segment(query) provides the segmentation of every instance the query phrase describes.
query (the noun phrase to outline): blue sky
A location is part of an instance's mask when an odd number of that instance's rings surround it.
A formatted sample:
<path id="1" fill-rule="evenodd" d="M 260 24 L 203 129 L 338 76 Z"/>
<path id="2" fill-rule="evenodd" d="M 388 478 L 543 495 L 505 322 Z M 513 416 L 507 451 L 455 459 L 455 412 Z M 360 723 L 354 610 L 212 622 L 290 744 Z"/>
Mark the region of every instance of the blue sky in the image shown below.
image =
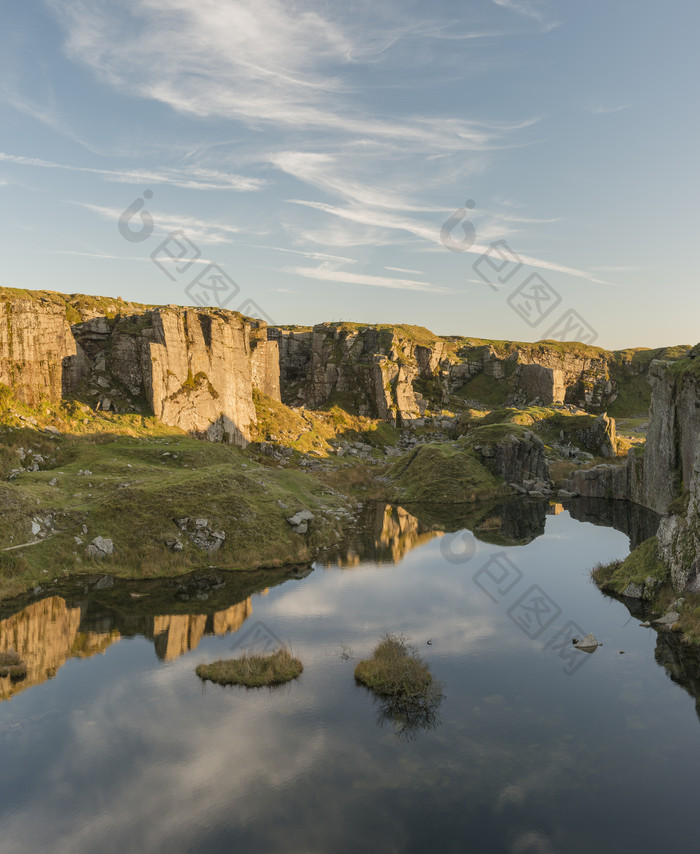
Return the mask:
<path id="1" fill-rule="evenodd" d="M 690 2 L 513 0 L 332 2 L 259 0 L 25 0 L 4 3 L 0 45 L 0 191 L 3 245 L 1 282 L 7 286 L 112 295 L 149 303 L 193 304 L 205 298 L 282 323 L 309 324 L 327 320 L 415 323 L 444 334 L 517 339 L 584 337 L 608 348 L 697 342 L 700 300 L 696 267 L 699 31 L 700 7 Z M 125 224 L 124 210 L 142 208 Z M 453 214 L 453 229 L 440 231 Z"/>

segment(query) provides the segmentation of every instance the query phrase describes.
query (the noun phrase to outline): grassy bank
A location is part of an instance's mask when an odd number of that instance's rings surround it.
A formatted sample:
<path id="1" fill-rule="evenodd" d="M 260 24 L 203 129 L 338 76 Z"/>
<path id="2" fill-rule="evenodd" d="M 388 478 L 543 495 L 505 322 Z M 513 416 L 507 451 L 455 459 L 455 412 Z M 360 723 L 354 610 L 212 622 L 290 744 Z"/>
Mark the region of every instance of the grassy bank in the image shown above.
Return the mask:
<path id="1" fill-rule="evenodd" d="M 161 429 L 143 436 L 106 433 L 50 439 L 22 430 L 4 450 L 18 461 L 17 448 L 43 450 L 26 456 L 24 462 L 40 459 L 37 471 L 24 471 L 11 481 L 0 484 L 0 598 L 12 596 L 50 579 L 88 571 L 133 578 L 180 575 L 196 568 L 212 566 L 240 570 L 309 562 L 320 546 L 338 541 L 351 504 L 316 479 L 292 467 L 280 469 L 255 460 L 252 453 L 230 446 L 197 441 L 177 431 Z M 100 560 L 86 555 L 87 546 L 98 536 L 112 540 L 114 553 Z M 295 533 L 286 519 L 304 508 L 314 514 L 305 534 Z M 203 546 L 197 543 L 197 520 L 206 520 L 205 532 L 225 534 L 219 544 L 211 535 Z"/>

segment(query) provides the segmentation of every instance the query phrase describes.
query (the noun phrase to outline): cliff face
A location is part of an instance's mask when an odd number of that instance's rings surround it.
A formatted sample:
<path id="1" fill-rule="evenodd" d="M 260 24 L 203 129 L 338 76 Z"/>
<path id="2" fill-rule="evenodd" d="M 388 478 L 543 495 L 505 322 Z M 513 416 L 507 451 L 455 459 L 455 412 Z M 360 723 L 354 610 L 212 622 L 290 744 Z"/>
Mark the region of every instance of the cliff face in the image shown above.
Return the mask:
<path id="1" fill-rule="evenodd" d="M 100 409 L 145 407 L 164 423 L 214 441 L 226 441 L 242 445 L 249 441 L 251 428 L 256 419 L 252 390 L 254 384 L 271 397 L 279 400 L 278 353 L 276 342 L 268 341 L 265 325 L 232 312 L 209 310 L 159 308 L 139 315 L 114 319 L 98 318 L 74 326 L 73 331 L 89 366 L 82 374 L 87 380 L 89 399 L 97 398 Z"/>
<path id="2" fill-rule="evenodd" d="M 631 450 L 625 466 L 602 466 L 574 473 L 567 484 L 568 488 L 585 496 L 627 498 L 664 515 L 657 532 L 658 556 L 669 567 L 673 586 L 676 591 L 700 592 L 700 366 L 697 359 L 688 357 L 674 362 L 651 362 L 649 377 L 652 388 L 649 429 L 643 456 Z"/>
<path id="3" fill-rule="evenodd" d="M 223 310 L 139 307 L 114 304 L 108 315 L 99 315 L 99 306 L 77 307 L 52 295 L 13 298 L 6 293 L 0 304 L 0 382 L 12 387 L 20 400 L 35 406 L 43 398 L 80 397 L 102 410 L 150 412 L 164 423 L 208 439 L 246 445 L 256 418 L 252 394 L 253 386 L 279 401 L 279 353 L 276 340 L 268 340 L 266 324 Z M 138 313 L 120 313 L 138 308 Z"/>
<path id="4" fill-rule="evenodd" d="M 700 366 L 695 359 L 685 359 L 675 364 L 653 364 L 651 373 L 653 388 L 651 419 L 644 463 L 644 485 L 646 491 L 653 490 L 665 512 L 671 509 L 671 514 L 662 520 L 658 534 L 659 557 L 670 567 L 673 586 L 678 591 L 700 592 Z"/>
<path id="5" fill-rule="evenodd" d="M 82 360 L 65 314 L 61 307 L 48 302 L 38 304 L 33 299 L 19 299 L 0 303 L 0 383 L 13 387 L 19 399 L 30 405 L 37 405 L 43 396 L 58 400 L 66 389 L 78 381 L 82 365 Z"/>
<path id="6" fill-rule="evenodd" d="M 438 411 L 448 405 L 452 395 L 497 407 L 502 405 L 572 403 L 598 413 L 618 399 L 622 385 L 634 385 L 641 412 L 648 407 L 648 389 L 645 379 L 651 351 L 612 352 L 575 343 L 545 342 L 530 344 L 437 336 L 420 326 L 323 323 L 311 328 L 267 327 L 262 323 L 225 310 L 143 306 L 105 298 L 0 289 L 0 382 L 12 386 L 20 399 L 34 406 L 44 398 L 78 397 L 99 408 L 152 413 L 164 422 L 208 439 L 246 444 L 256 417 L 252 397 L 253 386 L 274 399 L 315 409 L 334 402 L 361 415 L 379 418 L 400 426 L 418 422 L 427 408 Z"/>
<path id="7" fill-rule="evenodd" d="M 345 323 L 324 324 L 311 328 L 270 328 L 267 335 L 279 344 L 282 395 L 285 403 L 315 408 L 334 403 L 352 407 L 361 414 L 379 417 L 399 425 L 413 422 L 429 407 L 437 410 L 448 404 L 450 395 L 479 399 L 494 406 L 517 405 L 535 402 L 545 405 L 571 403 L 593 412 L 603 412 L 618 399 L 621 386 L 634 386 L 635 392 L 625 404 L 642 412 L 648 408 L 648 386 L 645 380 L 651 353 L 675 354 L 675 350 L 613 352 L 574 343 L 546 342 L 522 344 L 511 342 L 487 342 L 453 337 L 441 338 L 421 327 L 401 326 L 367 326 Z"/>
<path id="8" fill-rule="evenodd" d="M 337 403 L 351 407 L 361 415 L 379 418 L 399 425 L 409 423 L 420 417 L 425 408 L 421 395 L 414 386 L 415 379 L 432 377 L 439 364 L 439 354 L 446 346 L 425 330 L 419 330 L 430 338 L 432 346 L 422 346 L 415 340 L 414 327 L 360 327 L 348 324 L 319 324 L 311 330 L 292 330 L 281 328 L 268 330 L 271 339 L 279 343 L 280 369 L 285 402 L 317 409 L 328 403 Z"/>

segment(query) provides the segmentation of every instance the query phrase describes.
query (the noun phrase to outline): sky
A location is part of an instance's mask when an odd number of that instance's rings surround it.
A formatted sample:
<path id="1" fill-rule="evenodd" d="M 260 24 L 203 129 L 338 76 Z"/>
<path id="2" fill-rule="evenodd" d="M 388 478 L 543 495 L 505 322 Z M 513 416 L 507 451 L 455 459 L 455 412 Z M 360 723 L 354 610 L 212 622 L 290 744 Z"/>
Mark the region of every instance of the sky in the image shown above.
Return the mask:
<path id="1" fill-rule="evenodd" d="M 332 321 L 418 324 L 441 334 L 519 340 L 579 340 L 611 348 L 695 343 L 700 338 L 696 227 L 700 6 L 690 0 L 558 0 L 380 0 L 353 2 L 256 0 L 5 0 L 0 35 L 0 211 L 3 247 L 0 285 L 102 295 L 155 304 L 217 305 L 286 325 Z"/>

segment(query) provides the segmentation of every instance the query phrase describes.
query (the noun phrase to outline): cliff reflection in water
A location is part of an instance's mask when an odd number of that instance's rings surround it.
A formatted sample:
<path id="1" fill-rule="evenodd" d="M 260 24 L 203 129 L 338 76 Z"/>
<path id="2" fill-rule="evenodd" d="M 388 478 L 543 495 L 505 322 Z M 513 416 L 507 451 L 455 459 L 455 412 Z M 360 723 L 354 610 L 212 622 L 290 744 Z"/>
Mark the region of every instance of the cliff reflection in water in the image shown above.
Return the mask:
<path id="1" fill-rule="evenodd" d="M 161 661 L 170 661 L 197 647 L 205 635 L 222 635 L 237 631 L 252 614 L 251 596 L 288 579 L 301 577 L 298 570 L 262 570 L 250 573 L 226 575 L 209 587 L 196 577 L 189 579 L 190 587 L 199 590 L 190 603 L 185 584 L 171 581 L 145 582 L 116 582 L 107 590 L 98 590 L 94 587 L 58 588 L 55 594 L 25 605 L 8 614 L 6 609 L 0 622 L 0 652 L 14 650 L 27 665 L 25 678 L 0 677 L 0 700 L 8 699 L 27 688 L 48 681 L 70 658 L 87 658 L 103 652 L 122 637 L 142 636 L 153 642 L 156 655 Z"/>
<path id="2" fill-rule="evenodd" d="M 170 661 L 197 647 L 204 635 L 221 635 L 238 630 L 252 612 L 251 596 L 272 586 L 303 577 L 308 570 L 290 568 L 239 573 L 197 574 L 178 580 L 115 581 L 108 589 L 98 589 L 95 582 L 61 585 L 45 590 L 45 598 L 0 604 L 0 652 L 15 650 L 27 665 L 27 675 L 21 679 L 0 676 L 0 699 L 7 699 L 26 688 L 50 680 L 69 658 L 85 658 L 101 653 L 122 637 L 142 636 L 152 641 L 159 660 Z M 524 545 L 544 533 L 546 517 L 567 510 L 576 519 L 615 528 L 629 535 L 632 548 L 656 532 L 658 515 L 626 502 L 576 498 L 563 505 L 525 498 L 509 500 L 470 505 L 410 505 L 410 509 L 381 502 L 368 505 L 348 537 L 319 560 L 321 566 L 355 567 L 363 563 L 397 564 L 413 549 L 445 533 L 468 529 L 481 541 L 502 545 Z M 687 666 L 677 671 L 687 673 Z"/>
<path id="3" fill-rule="evenodd" d="M 550 505 L 548 500 L 516 499 L 466 505 L 410 505 L 406 507 L 380 502 L 372 503 L 365 508 L 356 526 L 341 543 L 326 551 L 318 560 L 318 565 L 351 568 L 364 563 L 397 564 L 412 550 L 436 537 L 463 529 L 471 530 L 481 541 L 509 545 L 522 545 L 543 534 L 547 515 L 562 511 L 562 505 Z"/>

